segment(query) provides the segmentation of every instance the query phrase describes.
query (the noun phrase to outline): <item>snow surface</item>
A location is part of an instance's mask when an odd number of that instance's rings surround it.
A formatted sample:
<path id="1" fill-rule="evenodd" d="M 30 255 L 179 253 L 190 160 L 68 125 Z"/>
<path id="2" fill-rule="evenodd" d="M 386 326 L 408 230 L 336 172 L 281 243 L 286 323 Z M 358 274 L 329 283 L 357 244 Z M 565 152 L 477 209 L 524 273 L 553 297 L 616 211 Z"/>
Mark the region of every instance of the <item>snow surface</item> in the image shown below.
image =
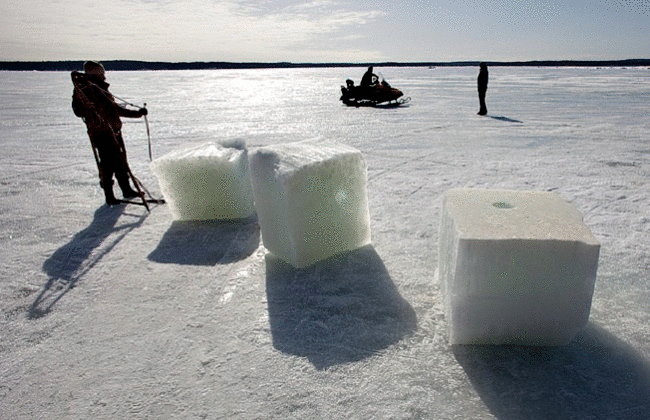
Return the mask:
<path id="1" fill-rule="evenodd" d="M 257 223 L 173 222 L 167 207 L 105 207 L 85 129 L 70 109 L 71 85 L 68 73 L 0 72 L 0 169 L 0 213 L 2 253 L 0 271 L 0 418 L 114 419 L 119 418 L 407 418 L 438 419 L 647 418 L 650 411 L 650 184 L 649 104 L 650 68 L 491 68 L 487 117 L 478 117 L 475 68 L 381 68 L 390 83 L 412 98 L 411 106 L 394 109 L 348 108 L 338 103 L 339 87 L 348 76 L 358 81 L 364 69 L 249 70 L 245 71 L 107 72 L 112 92 L 133 102 L 147 102 L 156 157 L 187 144 L 240 136 L 251 147 L 323 136 L 362 150 L 367 162 L 372 245 L 299 271 L 265 254 Z M 456 186 L 554 191 L 576 206 L 602 247 L 589 325 L 569 345 L 557 348 L 505 346 L 449 346 L 436 274 L 441 193 Z M 149 167 L 144 123 L 126 119 L 124 130 L 132 170 L 156 193 L 156 181 Z"/>

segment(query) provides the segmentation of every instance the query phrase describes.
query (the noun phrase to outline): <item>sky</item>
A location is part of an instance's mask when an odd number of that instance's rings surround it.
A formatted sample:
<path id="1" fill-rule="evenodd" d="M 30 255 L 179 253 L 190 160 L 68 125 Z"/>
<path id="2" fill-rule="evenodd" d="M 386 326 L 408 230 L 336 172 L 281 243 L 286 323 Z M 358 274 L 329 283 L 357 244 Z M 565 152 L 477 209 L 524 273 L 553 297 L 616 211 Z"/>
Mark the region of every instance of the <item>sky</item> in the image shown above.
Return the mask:
<path id="1" fill-rule="evenodd" d="M 401 62 L 474 60 L 495 61 L 576 59 L 583 60 L 607 60 L 650 57 L 650 0 L 446 0 L 434 1 L 412 0 L 135 0 L 3 0 L 0 6 L 0 61 L 107 60 L 120 59 L 181 62 L 197 61 L 270 62 L 366 62 L 397 61 Z"/>

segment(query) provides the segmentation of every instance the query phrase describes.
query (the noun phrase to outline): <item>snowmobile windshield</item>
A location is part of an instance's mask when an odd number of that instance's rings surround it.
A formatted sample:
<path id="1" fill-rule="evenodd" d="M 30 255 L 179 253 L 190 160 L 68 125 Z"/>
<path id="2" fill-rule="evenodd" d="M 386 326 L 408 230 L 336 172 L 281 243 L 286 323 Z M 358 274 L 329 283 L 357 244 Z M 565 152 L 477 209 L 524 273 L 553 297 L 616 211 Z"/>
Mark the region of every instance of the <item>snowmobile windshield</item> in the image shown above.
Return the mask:
<path id="1" fill-rule="evenodd" d="M 378 77 L 378 84 L 382 85 L 386 87 L 391 87 L 391 86 L 384 77 L 382 73 L 380 72 L 379 71 L 377 75 Z"/>

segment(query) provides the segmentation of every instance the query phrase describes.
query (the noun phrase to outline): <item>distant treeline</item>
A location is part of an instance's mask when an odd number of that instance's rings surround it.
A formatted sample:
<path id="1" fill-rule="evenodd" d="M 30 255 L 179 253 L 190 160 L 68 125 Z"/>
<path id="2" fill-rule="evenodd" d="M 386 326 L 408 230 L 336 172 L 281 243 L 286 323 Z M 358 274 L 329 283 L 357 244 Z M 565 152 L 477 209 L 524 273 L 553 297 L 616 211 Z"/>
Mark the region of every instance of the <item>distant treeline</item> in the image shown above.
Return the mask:
<path id="1" fill-rule="evenodd" d="M 344 67 L 365 67 L 372 65 L 379 67 L 438 67 L 461 66 L 477 66 L 480 62 L 474 61 L 440 62 L 387 62 L 365 63 L 302 63 L 280 62 L 271 63 L 253 62 L 157 62 L 122 60 L 108 60 L 102 62 L 107 70 L 130 70 L 134 71 L 149 70 L 195 70 L 218 69 L 247 69 L 270 68 L 321 68 Z M 628 59 L 624 60 L 578 61 L 570 60 L 554 61 L 550 60 L 542 61 L 524 61 L 504 62 L 486 61 L 491 66 L 525 66 L 548 67 L 617 67 L 650 66 L 650 59 Z M 0 71 L 70 71 L 82 69 L 83 61 L 0 61 Z"/>

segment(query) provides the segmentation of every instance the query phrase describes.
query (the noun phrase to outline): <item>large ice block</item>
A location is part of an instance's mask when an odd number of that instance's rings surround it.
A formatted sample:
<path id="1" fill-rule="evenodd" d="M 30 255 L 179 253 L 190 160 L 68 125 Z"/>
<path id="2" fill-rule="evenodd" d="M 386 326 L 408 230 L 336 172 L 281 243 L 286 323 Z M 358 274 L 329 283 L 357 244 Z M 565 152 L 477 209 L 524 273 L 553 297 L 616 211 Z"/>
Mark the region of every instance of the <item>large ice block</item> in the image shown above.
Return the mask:
<path id="1" fill-rule="evenodd" d="M 263 147 L 251 152 L 249 158 L 255 202 L 264 245 L 269 251 L 297 268 L 302 268 L 329 257 L 370 243 L 370 228 L 367 195 L 367 167 L 362 154 L 354 148 L 331 142 L 304 141 Z"/>
<path id="2" fill-rule="evenodd" d="M 493 344 L 558 345 L 567 344 L 588 321 L 598 262 L 600 246 L 582 220 L 581 213 L 555 193 L 526 191 L 463 189 L 453 189 L 444 194 L 440 233 L 439 262 L 439 278 L 444 300 L 450 344 Z"/>
<path id="3" fill-rule="evenodd" d="M 167 202 L 174 220 L 240 219 L 252 216 L 255 212 L 248 163 L 247 149 L 243 140 L 231 140 L 233 141 L 210 142 L 170 152 L 152 162 L 151 167 L 158 179 L 161 191 Z"/>

